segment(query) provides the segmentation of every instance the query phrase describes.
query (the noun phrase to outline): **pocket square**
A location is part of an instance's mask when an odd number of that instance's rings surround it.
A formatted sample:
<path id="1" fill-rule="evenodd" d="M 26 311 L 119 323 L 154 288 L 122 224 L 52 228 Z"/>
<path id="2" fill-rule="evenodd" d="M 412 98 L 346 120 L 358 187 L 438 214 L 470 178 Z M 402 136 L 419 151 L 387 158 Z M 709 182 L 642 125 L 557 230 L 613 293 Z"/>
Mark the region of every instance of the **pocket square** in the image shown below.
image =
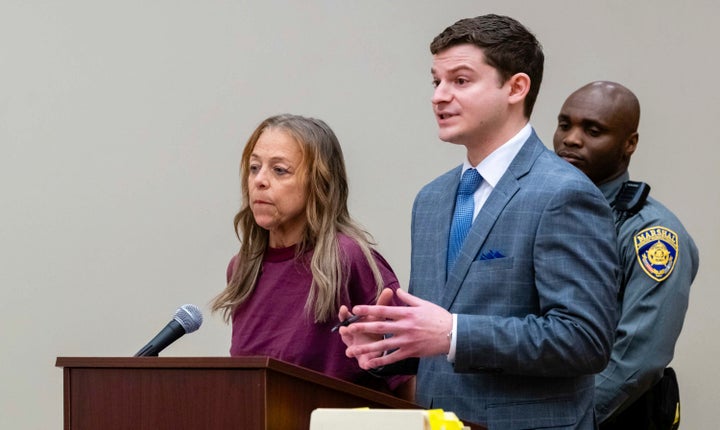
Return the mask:
<path id="1" fill-rule="evenodd" d="M 506 256 L 500 251 L 491 249 L 481 254 L 479 260 L 488 260 L 500 258 L 504 258 Z"/>

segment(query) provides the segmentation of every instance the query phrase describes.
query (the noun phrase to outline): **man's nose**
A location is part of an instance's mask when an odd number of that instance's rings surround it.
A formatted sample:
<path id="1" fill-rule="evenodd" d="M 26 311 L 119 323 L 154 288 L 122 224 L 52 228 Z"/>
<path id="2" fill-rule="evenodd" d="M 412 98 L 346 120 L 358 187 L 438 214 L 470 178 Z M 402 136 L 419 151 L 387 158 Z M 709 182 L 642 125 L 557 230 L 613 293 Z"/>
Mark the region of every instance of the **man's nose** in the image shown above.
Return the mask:
<path id="1" fill-rule="evenodd" d="M 441 82 L 436 85 L 431 100 L 434 105 L 440 103 L 449 101 L 451 98 L 451 94 L 448 85 L 442 82 Z"/>
<path id="2" fill-rule="evenodd" d="M 567 130 L 564 134 L 562 141 L 566 146 L 582 146 L 583 142 L 582 141 L 581 130 L 577 127 L 572 127 Z"/>

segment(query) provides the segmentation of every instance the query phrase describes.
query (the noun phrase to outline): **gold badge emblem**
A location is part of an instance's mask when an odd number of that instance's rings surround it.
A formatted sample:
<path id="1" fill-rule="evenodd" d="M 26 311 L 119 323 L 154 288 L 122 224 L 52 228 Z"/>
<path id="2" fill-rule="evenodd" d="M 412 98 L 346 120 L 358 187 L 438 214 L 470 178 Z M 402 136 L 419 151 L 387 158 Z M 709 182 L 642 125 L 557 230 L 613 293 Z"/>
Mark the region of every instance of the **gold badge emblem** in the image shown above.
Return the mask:
<path id="1" fill-rule="evenodd" d="M 676 233 L 666 228 L 659 226 L 655 226 L 641 231 L 635 236 L 634 241 L 638 262 L 646 274 L 658 282 L 662 281 L 670 275 L 674 268 L 678 255 L 678 237 Z"/>

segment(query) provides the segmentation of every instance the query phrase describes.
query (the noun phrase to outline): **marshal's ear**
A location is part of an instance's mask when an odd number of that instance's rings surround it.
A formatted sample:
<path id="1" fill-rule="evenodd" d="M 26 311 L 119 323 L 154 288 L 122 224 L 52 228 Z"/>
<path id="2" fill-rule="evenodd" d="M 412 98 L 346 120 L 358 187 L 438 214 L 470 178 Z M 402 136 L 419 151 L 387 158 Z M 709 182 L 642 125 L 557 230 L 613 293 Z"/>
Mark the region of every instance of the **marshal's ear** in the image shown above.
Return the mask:
<path id="1" fill-rule="evenodd" d="M 626 141 L 625 146 L 625 154 L 628 158 L 636 151 L 638 142 L 639 140 L 639 136 L 638 132 L 633 132 L 628 138 Z"/>

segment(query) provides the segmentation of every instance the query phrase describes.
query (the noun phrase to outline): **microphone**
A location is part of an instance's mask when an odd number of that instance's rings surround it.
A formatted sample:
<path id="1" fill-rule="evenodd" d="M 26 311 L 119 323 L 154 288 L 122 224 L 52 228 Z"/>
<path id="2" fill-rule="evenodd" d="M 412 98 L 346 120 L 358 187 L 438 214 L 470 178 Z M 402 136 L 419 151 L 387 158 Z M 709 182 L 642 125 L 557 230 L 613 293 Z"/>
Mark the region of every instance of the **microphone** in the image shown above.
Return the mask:
<path id="1" fill-rule="evenodd" d="M 135 354 L 135 357 L 150 356 L 157 356 L 161 351 L 186 333 L 191 333 L 195 331 L 201 326 L 203 319 L 202 314 L 198 307 L 192 304 L 186 304 L 177 309 L 172 320 L 147 344 Z"/>

